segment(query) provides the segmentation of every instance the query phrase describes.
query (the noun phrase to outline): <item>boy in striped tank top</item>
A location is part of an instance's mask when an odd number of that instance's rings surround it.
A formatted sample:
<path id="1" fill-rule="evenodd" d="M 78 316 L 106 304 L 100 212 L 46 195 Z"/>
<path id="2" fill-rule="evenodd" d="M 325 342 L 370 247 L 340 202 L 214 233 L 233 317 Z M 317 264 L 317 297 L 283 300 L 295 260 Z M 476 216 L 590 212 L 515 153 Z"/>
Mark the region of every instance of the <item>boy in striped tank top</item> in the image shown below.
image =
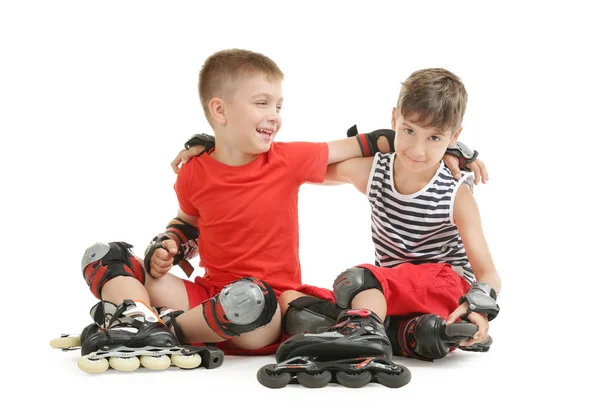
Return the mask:
<path id="1" fill-rule="evenodd" d="M 467 93 L 461 80 L 455 74 L 443 69 L 424 69 L 413 73 L 402 85 L 397 103 L 392 112 L 392 127 L 395 131 L 394 149 L 388 154 L 377 153 L 374 157 L 352 159 L 329 166 L 327 180 L 351 183 L 367 197 L 371 206 L 372 238 L 375 248 L 375 265 L 366 264 L 347 269 L 334 282 L 333 288 L 337 303 L 341 308 L 368 309 L 381 318 L 390 317 L 387 334 L 392 343 L 394 354 L 426 360 L 443 358 L 451 348 L 459 347 L 464 350 L 487 351 L 491 342 L 488 333 L 489 322 L 500 312 L 496 300 L 501 284 L 483 233 L 478 208 L 472 193 L 473 174 L 464 171 L 457 181 L 441 160 L 449 146 L 455 144 L 462 130 L 462 123 L 467 101 Z M 465 317 L 471 324 L 459 323 Z"/>

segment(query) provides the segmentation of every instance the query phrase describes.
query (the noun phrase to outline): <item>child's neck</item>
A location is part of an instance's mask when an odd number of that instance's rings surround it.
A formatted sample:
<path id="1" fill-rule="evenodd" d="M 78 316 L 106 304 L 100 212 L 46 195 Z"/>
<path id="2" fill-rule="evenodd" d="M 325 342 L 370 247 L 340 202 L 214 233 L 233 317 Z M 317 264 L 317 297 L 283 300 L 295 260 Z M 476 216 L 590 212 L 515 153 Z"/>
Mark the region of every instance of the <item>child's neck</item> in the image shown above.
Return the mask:
<path id="1" fill-rule="evenodd" d="M 393 180 L 396 191 L 403 195 L 410 195 L 418 192 L 427 186 L 438 171 L 440 163 L 436 163 L 436 165 L 423 171 L 417 172 L 413 172 L 403 167 L 401 163 L 396 156 L 394 160 L 393 175 Z"/>
<path id="2" fill-rule="evenodd" d="M 222 144 L 217 143 L 214 150 L 210 155 L 217 161 L 229 166 L 240 166 L 245 165 L 255 160 L 259 156 L 256 154 L 248 154 L 243 152 L 238 149 Z"/>

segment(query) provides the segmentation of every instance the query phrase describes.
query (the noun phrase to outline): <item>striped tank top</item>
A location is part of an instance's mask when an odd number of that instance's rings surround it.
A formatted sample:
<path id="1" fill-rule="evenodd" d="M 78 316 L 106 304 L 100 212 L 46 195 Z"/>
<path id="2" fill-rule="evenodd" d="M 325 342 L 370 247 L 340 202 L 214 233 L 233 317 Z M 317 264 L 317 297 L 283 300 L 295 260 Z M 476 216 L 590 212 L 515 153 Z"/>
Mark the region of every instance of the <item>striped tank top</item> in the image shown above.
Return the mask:
<path id="1" fill-rule="evenodd" d="M 453 219 L 454 200 L 459 187 L 463 182 L 473 190 L 473 173 L 462 171 L 461 179 L 455 180 L 450 171 L 442 162 L 437 172 L 428 184 L 418 192 L 408 195 L 401 194 L 394 188 L 393 179 L 394 153 L 386 154 L 377 153 L 373 161 L 366 194 L 371 206 L 372 238 L 375 248 L 376 266 L 391 267 L 407 262 L 415 264 L 438 262 L 450 263 L 455 271 L 471 283 L 476 280 L 465 251 L 463 243 Z"/>

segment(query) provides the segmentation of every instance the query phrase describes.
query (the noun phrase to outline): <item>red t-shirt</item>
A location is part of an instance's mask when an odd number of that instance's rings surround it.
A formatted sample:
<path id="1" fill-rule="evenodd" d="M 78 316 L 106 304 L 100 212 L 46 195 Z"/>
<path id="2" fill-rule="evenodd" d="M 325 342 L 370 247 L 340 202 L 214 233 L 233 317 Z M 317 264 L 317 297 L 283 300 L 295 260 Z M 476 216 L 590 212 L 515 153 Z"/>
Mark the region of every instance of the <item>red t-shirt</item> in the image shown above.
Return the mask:
<path id="1" fill-rule="evenodd" d="M 206 269 L 204 277 L 211 285 L 220 288 L 240 278 L 252 276 L 265 281 L 277 290 L 297 289 L 302 283 L 299 256 L 298 212 L 298 194 L 300 185 L 305 182 L 320 183 L 324 181 L 328 160 L 328 147 L 326 143 L 313 143 L 303 142 L 283 143 L 271 144 L 270 150 L 244 166 L 228 166 L 205 154 L 192 159 L 180 169 L 175 185 L 175 189 L 181 210 L 189 215 L 198 217 L 200 266 Z"/>

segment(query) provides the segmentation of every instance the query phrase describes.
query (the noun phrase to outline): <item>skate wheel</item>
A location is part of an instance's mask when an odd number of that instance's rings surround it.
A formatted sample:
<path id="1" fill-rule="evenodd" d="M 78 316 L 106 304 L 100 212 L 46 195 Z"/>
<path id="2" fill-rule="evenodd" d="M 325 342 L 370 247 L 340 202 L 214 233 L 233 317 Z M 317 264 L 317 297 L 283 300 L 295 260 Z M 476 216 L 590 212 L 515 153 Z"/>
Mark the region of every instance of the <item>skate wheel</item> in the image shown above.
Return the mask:
<path id="1" fill-rule="evenodd" d="M 286 372 L 276 373 L 275 371 L 276 365 L 271 364 L 264 366 L 258 370 L 257 374 L 257 378 L 260 383 L 264 386 L 270 388 L 283 388 L 291 381 L 292 375 Z"/>
<path id="2" fill-rule="evenodd" d="M 192 369 L 200 366 L 202 360 L 199 354 L 184 355 L 178 354 L 173 354 L 171 357 L 172 364 L 180 368 L 185 369 Z"/>
<path id="3" fill-rule="evenodd" d="M 97 374 L 105 372 L 108 369 L 109 365 L 108 361 L 104 358 L 96 359 L 89 359 L 86 355 L 79 358 L 77 363 L 79 368 L 86 373 Z"/>
<path id="4" fill-rule="evenodd" d="M 138 357 L 132 356 L 134 357 L 110 357 L 109 362 L 110 367 L 116 370 L 125 372 L 129 372 L 138 369 L 140 365 L 140 361 Z"/>
<path id="5" fill-rule="evenodd" d="M 140 364 L 144 367 L 151 370 L 164 370 L 170 367 L 171 363 L 171 359 L 166 355 L 153 356 L 151 355 L 143 355 L 140 359 Z"/>
<path id="6" fill-rule="evenodd" d="M 331 381 L 332 375 L 329 371 L 324 371 L 319 373 L 313 374 L 302 372 L 296 374 L 296 378 L 301 385 L 308 388 L 320 388 L 324 387 Z"/>
<path id="7" fill-rule="evenodd" d="M 399 388 L 409 383 L 411 379 L 411 375 L 410 371 L 406 368 L 402 366 L 398 365 L 399 369 L 401 370 L 401 374 L 392 374 L 381 372 L 376 373 L 376 377 L 378 382 L 383 385 L 389 388 Z"/>
<path id="8" fill-rule="evenodd" d="M 371 374 L 366 371 L 359 373 L 349 373 L 341 371 L 336 374 L 336 379 L 338 383 L 346 387 L 351 388 L 359 388 L 364 386 L 368 384 L 371 380 Z"/>
<path id="9" fill-rule="evenodd" d="M 80 346 L 81 345 L 79 336 L 67 336 L 65 337 L 55 338 L 50 341 L 50 347 L 57 349 L 68 349 Z"/>

